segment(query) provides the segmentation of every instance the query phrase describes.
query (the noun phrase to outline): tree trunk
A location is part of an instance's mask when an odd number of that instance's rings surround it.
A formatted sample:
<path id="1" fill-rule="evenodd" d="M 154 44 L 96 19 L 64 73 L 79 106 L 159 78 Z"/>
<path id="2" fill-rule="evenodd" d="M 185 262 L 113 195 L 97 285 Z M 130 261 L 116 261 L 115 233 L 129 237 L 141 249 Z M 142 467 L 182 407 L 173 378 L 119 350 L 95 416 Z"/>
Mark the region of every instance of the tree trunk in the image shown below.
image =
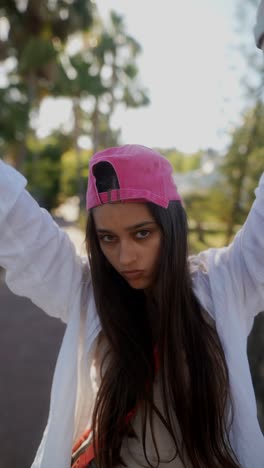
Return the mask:
<path id="1" fill-rule="evenodd" d="M 95 153 L 97 152 L 99 148 L 100 130 L 99 128 L 100 124 L 99 114 L 98 103 L 98 97 L 96 97 L 95 107 L 92 116 L 92 125 L 93 123 L 92 137 L 93 153 Z"/>
<path id="2" fill-rule="evenodd" d="M 79 98 L 75 97 L 73 100 L 74 125 L 73 135 L 74 137 L 74 146 L 76 157 L 76 162 L 77 190 L 77 194 L 79 198 L 80 202 L 80 208 L 83 208 L 85 205 L 85 190 L 81 172 L 82 172 L 82 167 L 81 154 L 80 149 L 78 143 L 78 139 L 80 135 L 80 107 Z"/>

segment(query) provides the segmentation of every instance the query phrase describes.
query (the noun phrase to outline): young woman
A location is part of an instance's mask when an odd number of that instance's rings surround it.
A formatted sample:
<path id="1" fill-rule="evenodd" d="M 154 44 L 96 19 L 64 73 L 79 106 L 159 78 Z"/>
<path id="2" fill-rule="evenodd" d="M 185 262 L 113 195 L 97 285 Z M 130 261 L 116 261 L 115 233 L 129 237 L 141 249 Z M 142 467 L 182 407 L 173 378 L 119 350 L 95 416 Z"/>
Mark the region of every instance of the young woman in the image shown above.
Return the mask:
<path id="1" fill-rule="evenodd" d="M 229 247 L 210 250 L 188 258 L 187 224 L 185 212 L 172 176 L 172 168 L 166 159 L 150 149 L 137 145 L 127 145 L 98 152 L 91 160 L 87 197 L 88 218 L 86 240 L 89 261 L 78 258 L 66 234 L 60 230 L 46 211 L 41 209 L 24 188 L 27 181 L 17 172 L 0 160 L 0 264 L 6 268 L 6 282 L 13 292 L 26 296 L 50 315 L 57 317 L 68 324 L 56 366 L 52 388 L 49 420 L 32 468 L 137 467 L 264 468 L 264 440 L 257 420 L 256 405 L 247 358 L 247 340 L 255 315 L 264 308 L 264 174 L 256 191 L 256 198 L 246 223 Z"/>
<path id="2" fill-rule="evenodd" d="M 26 182 L 22 175 L 0 161 L 0 262 L 6 269 L 6 283 L 14 292 L 28 297 L 50 315 L 56 316 L 68 324 L 56 366 L 52 388 L 49 420 L 32 468 L 136 467 L 249 468 L 264 468 L 264 440 L 257 420 L 255 399 L 247 358 L 247 340 L 255 315 L 264 309 L 264 173 L 256 191 L 256 198 L 246 222 L 229 247 L 208 250 L 196 256 L 188 256 L 187 221 L 181 198 L 174 183 L 170 163 L 159 154 L 140 145 L 127 145 L 98 152 L 91 160 L 87 197 L 88 219 L 86 233 L 88 261 L 77 257 L 67 235 L 59 229 L 45 210 L 41 209 L 24 189 Z"/>

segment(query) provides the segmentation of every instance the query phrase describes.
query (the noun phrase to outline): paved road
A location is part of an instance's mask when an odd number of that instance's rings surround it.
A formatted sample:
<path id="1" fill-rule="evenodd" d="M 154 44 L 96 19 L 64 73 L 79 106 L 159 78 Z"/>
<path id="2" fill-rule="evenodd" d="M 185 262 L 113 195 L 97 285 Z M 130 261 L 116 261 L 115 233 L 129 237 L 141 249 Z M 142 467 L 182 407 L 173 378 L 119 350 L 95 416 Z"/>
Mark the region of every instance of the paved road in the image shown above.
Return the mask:
<path id="1" fill-rule="evenodd" d="M 49 317 L 36 307 L 27 299 L 13 295 L 0 280 L 0 468 L 29 468 L 32 462 L 39 443 L 47 420 L 51 385 L 54 368 L 65 327 L 59 320 Z"/>
<path id="2" fill-rule="evenodd" d="M 11 293 L 4 283 L 0 268 L 0 468 L 26 468 L 30 467 L 39 444 L 47 421 L 50 398 L 50 391 L 55 364 L 65 329 L 65 325 L 59 320 L 48 316 L 25 298 L 19 297 Z M 54 219 L 68 234 L 75 246 L 77 253 L 85 256 L 84 233 L 77 228 L 74 222 L 68 214 L 69 208 L 67 204 L 63 213 L 58 212 Z"/>

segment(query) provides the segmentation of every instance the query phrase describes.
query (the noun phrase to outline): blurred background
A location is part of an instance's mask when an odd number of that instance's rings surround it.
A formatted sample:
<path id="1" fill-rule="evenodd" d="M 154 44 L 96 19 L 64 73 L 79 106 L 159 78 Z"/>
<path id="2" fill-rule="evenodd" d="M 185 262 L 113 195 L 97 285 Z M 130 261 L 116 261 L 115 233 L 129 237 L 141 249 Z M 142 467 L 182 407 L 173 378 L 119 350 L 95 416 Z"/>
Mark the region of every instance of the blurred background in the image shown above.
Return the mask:
<path id="1" fill-rule="evenodd" d="M 209 247 L 220 247 L 229 243 L 246 218 L 254 199 L 254 190 L 264 169 L 264 106 L 263 102 L 264 60 L 262 53 L 255 46 L 253 32 L 258 0 L 167 0 L 162 3 L 141 0 L 0 0 L 0 157 L 23 173 L 28 178 L 28 190 L 41 205 L 51 212 L 55 219 L 68 233 L 83 254 L 83 232 L 86 216 L 84 208 L 89 159 L 94 152 L 108 146 L 137 142 L 158 149 L 172 163 L 178 188 L 183 197 L 189 220 L 190 234 L 190 251 L 194 253 Z M 47 317 L 24 299 L 14 297 L 3 284 L 3 272 L 0 287 L 0 371 L 4 381 L 0 391 L 0 444 L 1 448 L 0 467 L 29 468 L 46 422 L 52 374 L 65 326 Z M 261 427 L 264 432 L 264 315 L 260 314 L 250 335 L 248 351 L 252 375 L 258 406 L 258 415 Z"/>

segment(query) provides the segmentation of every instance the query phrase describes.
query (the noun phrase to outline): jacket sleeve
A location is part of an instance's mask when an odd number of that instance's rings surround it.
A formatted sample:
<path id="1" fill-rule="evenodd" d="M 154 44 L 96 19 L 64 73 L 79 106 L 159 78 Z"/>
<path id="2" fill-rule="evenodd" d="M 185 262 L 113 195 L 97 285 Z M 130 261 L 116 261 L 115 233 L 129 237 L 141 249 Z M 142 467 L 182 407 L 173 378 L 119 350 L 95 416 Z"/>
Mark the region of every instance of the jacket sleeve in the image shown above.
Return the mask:
<path id="1" fill-rule="evenodd" d="M 67 234 L 59 228 L 47 211 L 41 208 L 25 189 L 27 181 L 20 173 L 0 160 L 0 265 L 6 269 L 6 282 L 8 286 L 15 294 L 27 297 L 40 308 L 50 315 L 67 322 L 74 301 L 79 293 L 82 279 L 83 265 L 81 258 L 76 255 L 75 249 Z"/>
<path id="2" fill-rule="evenodd" d="M 246 333 L 249 334 L 253 324 L 254 318 L 258 313 L 264 311 L 264 172 L 255 191 L 256 198 L 252 206 L 248 216 L 243 226 L 236 235 L 230 245 L 219 249 L 215 248 L 202 252 L 198 255 L 199 263 L 206 265 L 207 271 L 206 277 L 209 281 L 207 286 L 214 303 L 214 312 L 224 309 L 235 316 L 237 316 L 240 322 L 244 324 Z"/>
<path id="3" fill-rule="evenodd" d="M 254 30 L 255 39 L 257 47 L 262 48 L 264 47 L 264 40 L 263 42 L 264 36 L 264 0 L 261 0 L 257 11 L 257 15 L 256 22 Z"/>
<path id="4" fill-rule="evenodd" d="M 242 266 L 241 273 L 244 295 L 246 303 L 253 306 L 252 312 L 254 315 L 264 310 L 264 172 L 260 179 L 259 184 L 255 191 L 256 198 L 252 206 L 249 214 L 237 240 L 235 238 L 235 245 L 237 242 L 238 255 L 240 255 L 242 260 Z"/>

